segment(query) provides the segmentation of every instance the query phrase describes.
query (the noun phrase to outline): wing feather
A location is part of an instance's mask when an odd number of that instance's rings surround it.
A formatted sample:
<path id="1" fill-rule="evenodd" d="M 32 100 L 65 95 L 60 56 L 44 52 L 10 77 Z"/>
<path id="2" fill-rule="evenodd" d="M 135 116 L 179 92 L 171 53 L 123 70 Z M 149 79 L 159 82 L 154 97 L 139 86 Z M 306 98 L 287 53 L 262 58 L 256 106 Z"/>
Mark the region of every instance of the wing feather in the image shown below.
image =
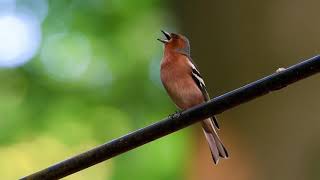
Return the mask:
<path id="1" fill-rule="evenodd" d="M 203 78 L 200 73 L 192 62 L 191 59 L 190 58 L 187 59 L 190 59 L 190 61 L 189 62 L 192 68 L 192 77 L 195 82 L 196 83 L 198 87 L 201 91 L 203 95 L 205 100 L 207 101 L 210 100 L 210 97 L 206 89 L 206 88 Z M 219 129 L 219 125 L 216 118 L 214 116 L 212 117 L 211 118 L 211 119 L 216 128 Z"/>

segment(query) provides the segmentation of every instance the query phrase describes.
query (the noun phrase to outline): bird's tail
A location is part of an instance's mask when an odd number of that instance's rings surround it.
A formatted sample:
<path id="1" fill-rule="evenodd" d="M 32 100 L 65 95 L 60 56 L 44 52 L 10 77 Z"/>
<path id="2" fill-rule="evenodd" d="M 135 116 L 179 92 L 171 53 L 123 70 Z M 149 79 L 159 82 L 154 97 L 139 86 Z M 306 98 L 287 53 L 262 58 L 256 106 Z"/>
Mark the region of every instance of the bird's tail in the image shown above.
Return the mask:
<path id="1" fill-rule="evenodd" d="M 228 158 L 228 153 L 226 149 L 222 143 L 220 139 L 212 122 L 211 118 L 209 118 L 202 121 L 203 133 L 204 131 L 204 133 L 210 148 L 213 160 L 215 164 L 217 164 L 219 160 L 219 157 L 224 158 Z"/>

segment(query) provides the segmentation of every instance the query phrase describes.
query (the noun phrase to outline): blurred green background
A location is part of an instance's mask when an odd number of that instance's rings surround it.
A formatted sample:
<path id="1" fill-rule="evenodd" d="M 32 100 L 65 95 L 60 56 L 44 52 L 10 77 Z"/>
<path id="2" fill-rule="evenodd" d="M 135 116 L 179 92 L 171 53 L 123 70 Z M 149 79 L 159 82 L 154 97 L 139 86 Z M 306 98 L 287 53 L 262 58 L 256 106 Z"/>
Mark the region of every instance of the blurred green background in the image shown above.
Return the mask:
<path id="1" fill-rule="evenodd" d="M 161 119 L 174 112 L 175 108 L 163 89 L 159 77 L 159 64 L 162 57 L 162 44 L 155 40 L 161 36 L 160 29 L 183 33 L 190 39 L 193 58 L 205 78 L 211 96 L 218 95 L 274 72 L 277 68 L 289 66 L 319 53 L 319 41 L 318 34 L 320 30 L 318 10 L 320 2 L 315 0 L 299 1 L 273 0 L 264 2 L 251 0 L 237 1 L 217 1 L 201 0 L 197 1 L 123 0 L 1 0 L 0 6 L 0 169 L 1 179 L 17 179 L 100 144 Z M 201 180 L 222 179 L 226 180 L 271 179 L 320 179 L 320 155 L 318 105 L 320 76 L 316 76 L 219 115 L 222 128 L 220 134 L 231 155 L 230 159 L 220 161 L 219 166 L 214 166 L 206 143 L 199 127 L 195 125 L 68 177 L 64 179 L 92 179 L 115 180 L 135 179 L 174 180 Z"/>

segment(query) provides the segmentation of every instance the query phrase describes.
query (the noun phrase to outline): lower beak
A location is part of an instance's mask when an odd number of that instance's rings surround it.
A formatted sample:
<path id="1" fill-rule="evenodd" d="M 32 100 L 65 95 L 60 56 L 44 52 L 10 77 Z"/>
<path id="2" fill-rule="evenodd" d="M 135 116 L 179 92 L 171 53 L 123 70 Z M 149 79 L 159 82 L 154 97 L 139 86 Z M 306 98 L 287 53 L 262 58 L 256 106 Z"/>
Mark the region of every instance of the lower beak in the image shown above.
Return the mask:
<path id="1" fill-rule="evenodd" d="M 163 43 L 168 43 L 171 38 L 170 33 L 167 32 L 163 30 L 160 31 L 166 36 L 164 37 L 168 38 L 164 40 L 165 39 L 158 39 L 160 38 L 156 39 Z"/>
<path id="2" fill-rule="evenodd" d="M 163 43 L 168 43 L 168 40 L 164 40 L 159 38 L 157 40 Z"/>

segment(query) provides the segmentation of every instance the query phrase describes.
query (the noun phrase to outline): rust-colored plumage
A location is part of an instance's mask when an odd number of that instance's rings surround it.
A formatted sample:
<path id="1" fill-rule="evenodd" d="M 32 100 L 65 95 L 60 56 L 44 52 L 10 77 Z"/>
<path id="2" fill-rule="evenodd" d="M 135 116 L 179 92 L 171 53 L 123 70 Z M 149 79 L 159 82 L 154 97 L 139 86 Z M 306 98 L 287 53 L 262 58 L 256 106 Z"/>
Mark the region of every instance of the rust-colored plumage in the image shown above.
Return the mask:
<path id="1" fill-rule="evenodd" d="M 196 68 L 190 56 L 190 47 L 188 39 L 182 35 L 173 33 L 169 33 L 162 31 L 166 38 L 165 40 L 159 38 L 158 40 L 164 43 L 164 54 L 163 58 L 161 62 L 161 80 L 167 92 L 177 107 L 183 110 L 194 106 L 202 103 L 209 100 L 209 96 L 206 89 L 203 79 L 199 72 Z M 214 117 L 203 120 L 202 123 L 203 131 L 208 142 L 215 165 L 218 163 L 219 157 L 225 158 L 229 157 L 226 149 L 223 145 L 217 133 L 217 129 L 219 128 L 217 121 Z"/>

